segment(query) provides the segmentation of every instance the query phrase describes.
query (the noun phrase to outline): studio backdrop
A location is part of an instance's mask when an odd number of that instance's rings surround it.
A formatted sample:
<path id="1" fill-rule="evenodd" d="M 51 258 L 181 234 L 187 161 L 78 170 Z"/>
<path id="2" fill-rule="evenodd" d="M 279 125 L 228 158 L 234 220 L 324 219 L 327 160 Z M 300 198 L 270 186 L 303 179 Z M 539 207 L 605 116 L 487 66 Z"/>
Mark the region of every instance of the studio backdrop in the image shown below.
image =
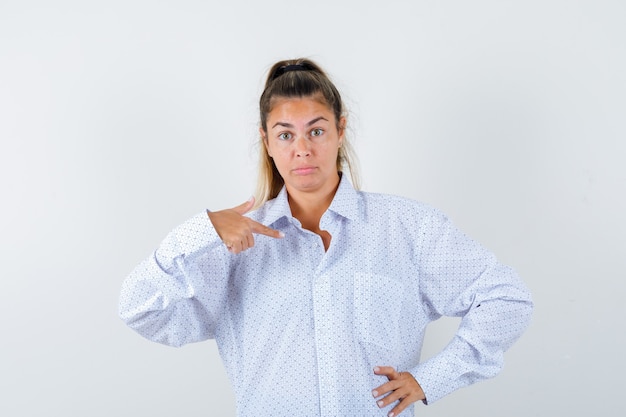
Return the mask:
<path id="1" fill-rule="evenodd" d="M 624 336 L 625 251 L 626 57 L 625 3 L 617 0 L 441 1 L 229 1 L 0 1 L 0 249 L 2 276 L 0 283 L 0 416 L 234 416 L 236 402 L 213 340 L 176 349 L 149 343 L 124 326 L 116 314 L 121 282 L 172 228 L 198 212 L 232 207 L 245 201 L 254 191 L 258 137 L 258 100 L 268 68 L 279 59 L 306 56 L 320 63 L 335 81 L 347 104 L 349 133 L 359 155 L 364 190 L 412 197 L 444 210 L 459 227 L 516 269 L 531 289 L 536 306 L 531 327 L 506 355 L 504 371 L 496 378 L 459 391 L 431 405 L 416 407 L 418 416 L 622 416 L 622 387 Z M 459 322 L 446 318 L 428 329 L 423 360 L 446 346 Z"/>

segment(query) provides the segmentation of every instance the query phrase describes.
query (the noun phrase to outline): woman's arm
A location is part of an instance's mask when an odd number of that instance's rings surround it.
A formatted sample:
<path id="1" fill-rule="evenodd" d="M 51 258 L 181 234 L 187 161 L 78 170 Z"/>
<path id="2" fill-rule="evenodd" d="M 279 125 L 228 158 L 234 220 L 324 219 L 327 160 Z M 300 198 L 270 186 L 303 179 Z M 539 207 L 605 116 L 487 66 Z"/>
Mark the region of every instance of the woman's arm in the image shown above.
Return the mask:
<path id="1" fill-rule="evenodd" d="M 437 232 L 423 242 L 420 264 L 420 289 L 424 304 L 433 319 L 443 315 L 462 317 L 461 323 L 455 337 L 442 352 L 410 371 L 424 390 L 426 401 L 431 403 L 459 388 L 496 375 L 503 367 L 503 354 L 521 335 L 529 324 L 533 305 L 530 292 L 512 269 L 499 263 L 493 254 L 455 228 L 449 220 L 442 218 Z"/>
<path id="2" fill-rule="evenodd" d="M 201 213 L 176 228 L 165 238 L 156 251 L 135 268 L 123 283 L 119 304 L 119 316 L 132 328 L 145 337 L 153 341 L 173 346 L 177 346 L 214 337 L 216 321 L 224 304 L 229 273 L 229 255 L 206 213 Z"/>
<path id="3" fill-rule="evenodd" d="M 275 238 L 282 238 L 282 233 L 244 216 L 254 205 L 255 200 L 251 199 L 235 208 L 199 214 L 178 227 L 168 235 L 155 252 L 138 266 L 124 282 L 120 299 L 120 317 L 132 328 L 148 339 L 168 345 L 177 346 L 214 337 L 216 321 L 220 316 L 226 302 L 228 284 L 233 256 L 254 246 L 254 234 L 261 234 Z"/>

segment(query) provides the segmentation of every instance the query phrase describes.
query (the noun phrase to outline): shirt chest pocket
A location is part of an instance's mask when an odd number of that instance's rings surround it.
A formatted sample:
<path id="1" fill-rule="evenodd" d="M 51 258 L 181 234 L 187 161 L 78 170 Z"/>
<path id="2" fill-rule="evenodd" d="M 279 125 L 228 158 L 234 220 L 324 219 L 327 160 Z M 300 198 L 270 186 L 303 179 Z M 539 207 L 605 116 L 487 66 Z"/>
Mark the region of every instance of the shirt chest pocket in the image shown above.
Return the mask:
<path id="1" fill-rule="evenodd" d="M 400 318 L 404 291 L 404 287 L 402 283 L 387 276 L 375 274 L 357 273 L 354 277 L 354 321 L 355 329 L 360 340 L 370 343 L 389 350 L 397 350 L 400 340 Z"/>

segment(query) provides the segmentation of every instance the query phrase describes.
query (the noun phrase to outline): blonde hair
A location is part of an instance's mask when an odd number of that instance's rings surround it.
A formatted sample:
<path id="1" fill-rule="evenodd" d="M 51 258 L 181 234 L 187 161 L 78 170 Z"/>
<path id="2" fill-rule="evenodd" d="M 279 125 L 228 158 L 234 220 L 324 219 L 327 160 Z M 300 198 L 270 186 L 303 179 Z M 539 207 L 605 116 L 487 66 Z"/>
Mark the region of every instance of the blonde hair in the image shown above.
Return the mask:
<path id="1" fill-rule="evenodd" d="M 267 132 L 267 118 L 272 109 L 273 99 L 278 98 L 307 97 L 315 96 L 322 99 L 325 104 L 334 112 L 338 131 L 344 130 L 344 138 L 337 157 L 337 172 L 343 172 L 346 168 L 350 173 L 352 184 L 358 190 L 360 186 L 360 181 L 356 155 L 352 146 L 345 134 L 345 126 L 340 126 L 341 120 L 345 115 L 344 106 L 339 92 L 323 70 L 312 61 L 304 58 L 297 59 L 280 61 L 273 65 L 268 74 L 264 90 L 260 99 L 260 124 L 263 131 Z M 276 197 L 284 185 L 284 181 L 267 151 L 261 138 L 259 144 L 259 170 L 255 195 L 257 207 Z"/>

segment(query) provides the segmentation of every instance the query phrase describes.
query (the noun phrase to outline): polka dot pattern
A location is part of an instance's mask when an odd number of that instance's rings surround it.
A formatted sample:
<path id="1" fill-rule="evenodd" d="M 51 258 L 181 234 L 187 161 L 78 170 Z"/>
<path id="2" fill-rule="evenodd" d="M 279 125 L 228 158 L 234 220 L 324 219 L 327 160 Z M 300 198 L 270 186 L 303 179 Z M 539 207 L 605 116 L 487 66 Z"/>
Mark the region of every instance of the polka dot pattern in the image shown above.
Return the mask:
<path id="1" fill-rule="evenodd" d="M 385 416 L 392 408 L 378 409 L 370 391 L 387 380 L 373 374 L 372 368 L 380 364 L 411 372 L 421 384 L 430 403 L 459 388 L 496 374 L 502 368 L 504 351 L 521 335 L 530 318 L 532 304 L 529 292 L 513 270 L 497 262 L 494 255 L 456 229 L 442 213 L 426 205 L 400 197 L 355 191 L 344 176 L 332 203 L 319 224 L 333 236 L 327 252 L 319 236 L 302 228 L 290 211 L 285 191 L 248 216 L 286 234 L 282 240 L 255 235 L 255 247 L 237 255 L 227 252 L 204 212 L 173 230 L 153 254 L 132 272 L 123 285 L 120 300 L 120 316 L 129 326 L 150 340 L 174 346 L 215 338 L 236 395 L 238 416 Z M 438 355 L 421 364 L 419 358 L 426 325 L 444 315 L 462 317 L 461 326 L 451 343 Z M 412 415 L 412 407 L 402 414 Z"/>

